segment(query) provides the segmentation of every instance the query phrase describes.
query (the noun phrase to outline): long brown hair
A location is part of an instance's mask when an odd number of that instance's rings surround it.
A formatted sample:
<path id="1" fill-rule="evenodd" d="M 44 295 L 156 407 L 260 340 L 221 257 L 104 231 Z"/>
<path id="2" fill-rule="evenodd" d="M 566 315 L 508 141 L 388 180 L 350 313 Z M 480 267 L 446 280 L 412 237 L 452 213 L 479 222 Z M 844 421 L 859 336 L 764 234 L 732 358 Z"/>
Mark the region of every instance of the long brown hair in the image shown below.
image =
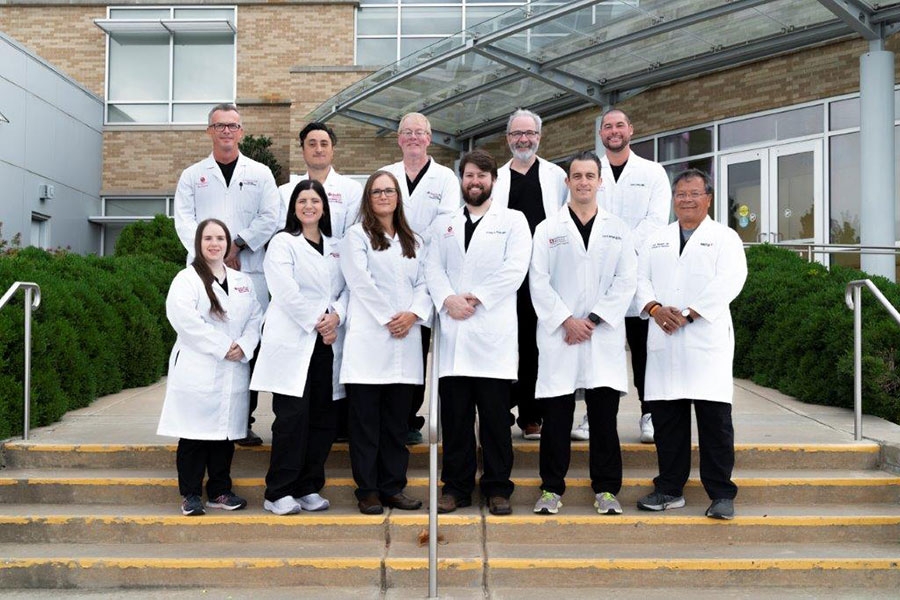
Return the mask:
<path id="1" fill-rule="evenodd" d="M 226 243 L 225 256 L 230 251 L 232 243 L 230 232 L 225 223 L 220 220 L 213 218 L 205 220 L 198 224 L 195 234 L 194 247 L 194 258 L 191 264 L 197 273 L 204 285 L 205 290 L 211 304 L 210 311 L 214 318 L 224 321 L 226 318 L 226 312 L 222 306 L 214 292 L 212 285 L 215 278 L 209 266 L 206 262 L 202 255 L 201 246 L 204 229 L 211 224 L 215 224 L 220 226 L 224 230 L 226 238 Z"/>
<path id="2" fill-rule="evenodd" d="M 365 185 L 360 210 L 360 215 L 363 229 L 367 235 L 374 250 L 383 251 L 390 247 L 391 242 L 385 236 L 385 230 L 372 209 L 371 202 L 371 193 L 375 180 L 382 176 L 388 176 L 397 192 L 397 205 L 392 216 L 392 223 L 401 245 L 403 257 L 415 259 L 417 243 L 413 232 L 405 218 L 402 195 L 398 180 L 391 172 L 380 170 L 372 174 L 368 179 Z"/>

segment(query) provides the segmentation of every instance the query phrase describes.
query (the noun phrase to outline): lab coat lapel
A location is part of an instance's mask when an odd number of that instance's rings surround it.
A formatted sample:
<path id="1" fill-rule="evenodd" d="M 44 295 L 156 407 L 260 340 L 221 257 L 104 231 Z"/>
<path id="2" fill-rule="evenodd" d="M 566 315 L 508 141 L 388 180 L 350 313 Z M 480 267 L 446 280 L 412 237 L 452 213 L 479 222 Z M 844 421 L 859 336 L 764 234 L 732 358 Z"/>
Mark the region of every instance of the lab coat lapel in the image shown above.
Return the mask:
<path id="1" fill-rule="evenodd" d="M 451 218 L 451 226 L 453 230 L 459 253 L 464 257 L 466 253 L 465 246 L 465 225 L 466 219 L 462 209 L 459 209 L 455 215 Z"/>
<path id="2" fill-rule="evenodd" d="M 227 188 L 225 180 L 220 167 L 219 167 L 212 154 L 210 154 L 204 162 L 203 167 L 209 177 L 215 178 L 221 185 L 223 189 Z"/>

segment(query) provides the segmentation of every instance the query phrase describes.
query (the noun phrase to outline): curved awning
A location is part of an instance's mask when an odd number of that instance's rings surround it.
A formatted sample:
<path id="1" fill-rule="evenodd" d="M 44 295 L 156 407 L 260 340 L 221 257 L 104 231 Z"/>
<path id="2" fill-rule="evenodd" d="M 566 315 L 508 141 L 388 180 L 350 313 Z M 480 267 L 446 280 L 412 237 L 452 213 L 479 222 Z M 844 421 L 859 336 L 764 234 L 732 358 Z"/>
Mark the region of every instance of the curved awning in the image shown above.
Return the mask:
<path id="1" fill-rule="evenodd" d="M 861 38 L 876 42 L 895 32 L 900 21 L 900 0 L 875 2 L 858 0 L 575 0 L 567 2 L 540 0 L 507 12 L 432 45 L 378 71 L 340 92 L 307 115 L 309 120 L 325 121 L 339 116 L 379 127 L 383 131 L 396 130 L 400 116 L 413 111 L 425 113 L 431 119 L 434 143 L 462 150 L 468 141 L 503 131 L 508 114 L 517 107 L 528 107 L 549 120 L 592 106 L 605 107 L 655 86 L 842 39 Z"/>

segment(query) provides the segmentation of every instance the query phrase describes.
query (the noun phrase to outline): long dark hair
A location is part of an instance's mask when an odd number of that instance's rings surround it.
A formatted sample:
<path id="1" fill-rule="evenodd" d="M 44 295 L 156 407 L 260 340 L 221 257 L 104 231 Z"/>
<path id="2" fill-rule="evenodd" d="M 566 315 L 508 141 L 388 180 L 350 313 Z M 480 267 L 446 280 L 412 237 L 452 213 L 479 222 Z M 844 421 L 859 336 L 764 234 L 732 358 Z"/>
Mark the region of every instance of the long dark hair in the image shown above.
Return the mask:
<path id="1" fill-rule="evenodd" d="M 371 175 L 364 186 L 363 197 L 360 208 L 360 217 L 363 229 L 366 233 L 374 250 L 383 251 L 390 247 L 390 240 L 386 239 L 384 228 L 373 211 L 371 204 L 371 193 L 375 180 L 382 176 L 388 176 L 397 192 L 397 205 L 393 214 L 392 223 L 401 245 L 403 256 L 407 258 L 415 258 L 417 244 L 415 236 L 404 215 L 403 200 L 398 182 L 395 176 L 387 171 L 379 170 Z"/>
<path id="2" fill-rule="evenodd" d="M 232 243 L 230 232 L 225 223 L 218 219 L 211 218 L 204 220 L 198 224 L 195 234 L 194 247 L 194 258 L 191 264 L 197 273 L 204 285 L 205 290 L 211 304 L 210 313 L 217 319 L 224 321 L 226 317 L 226 312 L 219 301 L 213 290 L 213 282 L 215 278 L 211 270 L 202 255 L 201 247 L 203 232 L 208 225 L 213 224 L 219 225 L 225 231 L 226 241 L 225 256 L 229 253 Z"/>
<path id="3" fill-rule="evenodd" d="M 327 195 L 322 184 L 316 180 L 306 179 L 298 183 L 292 192 L 289 203 L 285 226 L 281 230 L 296 236 L 302 234 L 302 224 L 296 214 L 296 203 L 300 193 L 306 190 L 313 190 L 320 198 L 323 204 L 323 213 L 318 225 L 320 232 L 327 237 L 332 237 L 332 230 L 329 204 Z"/>

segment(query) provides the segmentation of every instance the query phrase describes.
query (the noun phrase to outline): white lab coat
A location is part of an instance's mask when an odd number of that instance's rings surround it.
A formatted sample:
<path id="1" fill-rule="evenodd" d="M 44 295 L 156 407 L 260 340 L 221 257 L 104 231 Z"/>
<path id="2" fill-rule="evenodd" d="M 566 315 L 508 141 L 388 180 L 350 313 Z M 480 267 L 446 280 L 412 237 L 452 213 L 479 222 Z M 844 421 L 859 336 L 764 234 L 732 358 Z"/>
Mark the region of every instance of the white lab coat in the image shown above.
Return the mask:
<path id="1" fill-rule="evenodd" d="M 531 255 L 531 232 L 524 214 L 492 203 L 475 230 L 467 252 L 464 247 L 465 217 L 462 206 L 452 214 L 438 217 L 431 229 L 432 241 L 428 252 L 426 273 L 429 291 L 441 320 L 439 377 L 454 376 L 480 377 L 516 380 L 518 368 L 518 335 L 516 293 L 526 276 Z M 448 295 L 472 293 L 481 301 L 474 314 L 466 320 L 456 320 L 450 317 L 443 305 Z"/>
<path id="2" fill-rule="evenodd" d="M 331 168 L 326 178 L 322 183 L 328 197 L 332 232 L 331 237 L 337 240 L 343 238 L 345 230 L 357 221 L 363 190 L 362 185 L 354 179 L 341 175 Z M 284 228 L 286 222 L 287 212 L 292 192 L 298 183 L 309 178 L 308 172 L 301 176 L 291 174 L 289 183 L 283 185 L 278 188 L 281 198 L 278 229 Z"/>
<path id="3" fill-rule="evenodd" d="M 226 268 L 228 295 L 216 282 L 211 286 L 227 316 L 223 322 L 210 314 L 211 305 L 203 284 L 193 267 L 189 266 L 177 274 L 170 287 L 166 302 L 167 318 L 178 335 L 170 356 L 165 400 L 156 434 L 198 440 L 241 439 L 247 435 L 249 400 L 248 387 L 250 376 L 249 362 L 258 343 L 262 313 L 249 275 Z M 224 359 L 233 341 L 243 349 L 244 358 L 239 362 Z"/>
<path id="4" fill-rule="evenodd" d="M 639 253 L 649 236 L 656 231 L 668 224 L 672 199 L 671 188 L 667 174 L 660 164 L 645 159 L 632 152 L 617 182 L 614 177 L 608 158 L 605 154 L 601 157 L 601 183 L 597 195 L 598 203 L 602 208 L 625 221 L 633 233 L 635 250 Z M 633 317 L 639 315 L 643 307 L 633 303 L 626 316 Z"/>
<path id="5" fill-rule="evenodd" d="M 341 244 L 341 268 L 350 293 L 340 383 L 381 384 L 420 384 L 424 383 L 421 341 L 421 326 L 429 323 L 432 313 L 424 273 L 424 247 L 420 239 L 415 258 L 404 258 L 399 239 L 395 236 L 387 250 L 375 252 L 360 222 L 349 228 Z M 418 318 L 406 337 L 401 339 L 392 337 L 386 325 L 395 314 L 405 311 L 413 312 Z"/>
<path id="6" fill-rule="evenodd" d="M 265 245 L 280 226 L 278 222 L 280 200 L 275 182 L 269 167 L 240 154 L 230 184 L 226 188 L 224 176 L 212 155 L 185 169 L 179 178 L 174 201 L 174 221 L 179 238 L 188 252 L 187 264 L 192 263 L 196 228 L 199 223 L 208 218 L 216 218 L 224 222 L 229 229 L 232 239 L 241 236 L 248 248 L 240 252 L 241 271 L 250 275 L 260 304 L 264 311 L 268 303 L 268 296 L 263 269 Z"/>
<path id="7" fill-rule="evenodd" d="M 747 275 L 747 263 L 742 243 L 735 231 L 707 217 L 696 229 L 679 257 L 680 229 L 677 221 L 652 235 L 639 256 L 638 289 L 635 298 L 641 307 L 654 300 L 668 306 L 693 309 L 699 316 L 669 336 L 654 322 L 650 322 L 647 345 L 648 355 L 644 392 L 646 400 L 696 399 L 731 403 L 733 395 L 732 367 L 734 351 L 734 334 L 729 305 L 740 293 Z"/>
<path id="8" fill-rule="evenodd" d="M 461 192 L 459 179 L 452 170 L 437 163 L 434 159 L 430 159 L 430 165 L 411 195 L 409 192 L 404 165 L 402 161 L 385 166 L 380 169 L 392 173 L 398 180 L 403 200 L 405 217 L 413 231 L 424 238 L 426 245 L 430 242 L 427 237 L 428 229 L 438 215 L 451 213 L 461 205 Z"/>
<path id="9" fill-rule="evenodd" d="M 529 275 L 531 296 L 537 317 L 538 372 L 535 397 L 545 398 L 572 394 L 578 388 L 592 389 L 609 386 L 624 395 L 628 389 L 625 347 L 624 316 L 636 289 L 637 258 L 633 248 L 631 229 L 620 219 L 599 208 L 591 231 L 587 251 L 567 206 L 538 225 L 534 236 L 532 260 Z M 592 312 L 602 319 L 587 342 L 571 345 L 565 343 L 565 330 L 561 324 L 569 317 L 586 318 Z"/>
<path id="10" fill-rule="evenodd" d="M 566 185 L 566 174 L 564 170 L 555 164 L 537 156 L 539 165 L 538 172 L 541 188 L 543 205 L 546 218 L 554 216 L 566 202 L 568 194 L 568 189 Z M 511 175 L 511 160 L 498 169 L 498 176 L 493 186 L 492 199 L 498 206 L 508 207 Z"/>
<path id="11" fill-rule="evenodd" d="M 309 367 L 317 336 L 316 325 L 320 316 L 328 312 L 337 314 L 340 319 L 336 340 L 331 346 L 334 355 L 333 366 L 333 398 L 338 399 L 347 396 L 338 380 L 347 308 L 348 295 L 340 268 L 340 257 L 337 241 L 323 236 L 324 250 L 322 255 L 301 236 L 280 231 L 270 242 L 265 261 L 265 273 L 272 299 L 265 316 L 261 347 L 250 384 L 250 389 L 300 397 L 304 394 Z"/>

